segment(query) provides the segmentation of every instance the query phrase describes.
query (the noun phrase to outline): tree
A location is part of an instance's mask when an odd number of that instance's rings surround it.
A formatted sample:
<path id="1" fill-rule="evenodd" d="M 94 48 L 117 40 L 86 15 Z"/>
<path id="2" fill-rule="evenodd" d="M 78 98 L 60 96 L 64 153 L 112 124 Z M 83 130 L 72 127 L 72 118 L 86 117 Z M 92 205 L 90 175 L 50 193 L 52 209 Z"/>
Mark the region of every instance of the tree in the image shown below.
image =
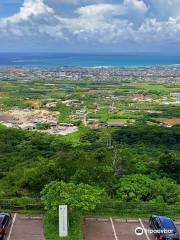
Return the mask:
<path id="1" fill-rule="evenodd" d="M 50 124 L 46 122 L 38 122 L 36 125 L 36 129 L 39 130 L 46 130 L 50 128 Z"/>
<path id="2" fill-rule="evenodd" d="M 104 192 L 102 189 L 85 184 L 81 184 L 83 183 L 77 185 L 73 183 L 66 183 L 62 181 L 54 181 L 47 185 L 46 185 L 42 192 L 41 191 L 42 200 L 45 206 L 45 209 L 48 211 L 48 215 L 53 217 L 57 216 L 58 212 L 58 206 L 61 205 L 68 205 L 70 211 L 72 212 L 72 211 L 76 212 L 77 211 L 81 213 L 94 210 L 101 202 Z"/>
<path id="3" fill-rule="evenodd" d="M 19 178 L 19 185 L 23 188 L 27 189 L 31 192 L 38 193 L 42 190 L 44 186 L 52 181 L 57 180 L 63 180 L 64 178 L 63 169 L 57 166 L 55 162 L 56 161 L 52 161 L 48 160 L 41 158 L 43 159 L 39 159 L 39 162 L 37 162 L 28 168 L 25 168 L 22 176 L 18 176 Z"/>
<path id="4" fill-rule="evenodd" d="M 117 193 L 117 197 L 122 200 L 127 201 L 147 201 L 151 199 L 154 195 L 156 190 L 154 184 L 153 180 L 152 180 L 147 176 L 146 176 L 139 174 L 136 174 L 127 176 L 121 178 L 118 184 Z"/>
<path id="5" fill-rule="evenodd" d="M 88 133 L 84 134 L 81 138 L 81 142 L 86 142 L 93 143 L 97 141 L 98 139 L 99 141 L 99 136 L 97 132 L 95 131 L 89 131 Z"/>
<path id="6" fill-rule="evenodd" d="M 145 201 L 143 202 L 155 200 L 161 198 L 163 202 L 170 203 L 174 203 L 179 201 L 180 186 L 173 181 L 174 180 L 166 178 L 158 179 L 151 179 L 150 176 L 138 174 L 135 174 L 131 175 L 125 176 L 120 179 L 118 184 L 117 187 L 117 198 L 121 200 L 130 202 L 133 201 Z"/>
<path id="7" fill-rule="evenodd" d="M 174 152 L 171 153 L 162 155 L 159 162 L 160 162 L 160 170 L 161 170 L 170 177 L 174 179 L 178 182 L 180 182 L 180 155 L 176 153 L 172 153 Z"/>

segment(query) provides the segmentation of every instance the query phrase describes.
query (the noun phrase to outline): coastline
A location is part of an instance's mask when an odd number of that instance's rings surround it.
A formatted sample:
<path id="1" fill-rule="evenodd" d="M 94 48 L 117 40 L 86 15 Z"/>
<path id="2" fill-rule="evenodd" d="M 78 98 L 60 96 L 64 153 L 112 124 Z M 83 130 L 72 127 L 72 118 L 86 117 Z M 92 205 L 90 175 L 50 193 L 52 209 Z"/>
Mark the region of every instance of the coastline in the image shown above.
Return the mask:
<path id="1" fill-rule="evenodd" d="M 138 68 L 143 67 L 145 68 L 161 66 L 180 66 L 180 56 L 169 56 L 154 54 L 77 54 L 73 53 L 63 54 L 48 53 L 44 54 L 40 53 L 0 53 L 0 67 L 11 67 L 44 68 L 58 68 L 62 67 L 83 68 Z"/>

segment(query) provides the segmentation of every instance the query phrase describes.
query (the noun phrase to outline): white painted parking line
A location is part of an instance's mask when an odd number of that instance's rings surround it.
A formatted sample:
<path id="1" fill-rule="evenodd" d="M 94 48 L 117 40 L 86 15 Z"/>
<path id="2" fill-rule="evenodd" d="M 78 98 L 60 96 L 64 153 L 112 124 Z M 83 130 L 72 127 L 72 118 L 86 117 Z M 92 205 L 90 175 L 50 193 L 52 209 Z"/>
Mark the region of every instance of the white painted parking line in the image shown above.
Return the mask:
<path id="1" fill-rule="evenodd" d="M 16 212 L 14 215 L 10 229 L 7 239 L 7 240 L 11 240 L 10 239 L 12 233 L 13 227 L 17 216 Z"/>
<path id="2" fill-rule="evenodd" d="M 139 221 L 143 230 L 145 235 L 146 235 L 147 240 L 151 240 L 150 239 L 147 232 L 141 219 L 140 217 L 139 220 Z"/>
<path id="3" fill-rule="evenodd" d="M 117 234 L 115 228 L 112 218 L 110 218 L 111 223 L 112 227 L 115 240 L 118 240 Z"/>

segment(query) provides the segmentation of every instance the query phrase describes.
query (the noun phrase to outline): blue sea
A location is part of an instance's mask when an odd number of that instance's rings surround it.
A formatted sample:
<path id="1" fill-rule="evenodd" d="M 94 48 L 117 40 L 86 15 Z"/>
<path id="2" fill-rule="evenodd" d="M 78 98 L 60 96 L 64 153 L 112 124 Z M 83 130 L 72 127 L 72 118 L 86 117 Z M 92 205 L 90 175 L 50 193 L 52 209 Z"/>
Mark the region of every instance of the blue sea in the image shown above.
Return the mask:
<path id="1" fill-rule="evenodd" d="M 180 56 L 168 56 L 157 54 L 74 54 L 66 53 L 68 54 L 52 53 L 0 53 L 0 66 L 23 67 L 45 67 L 49 68 L 54 67 L 62 67 L 66 66 L 73 67 L 130 67 L 153 66 L 158 65 L 180 65 Z"/>

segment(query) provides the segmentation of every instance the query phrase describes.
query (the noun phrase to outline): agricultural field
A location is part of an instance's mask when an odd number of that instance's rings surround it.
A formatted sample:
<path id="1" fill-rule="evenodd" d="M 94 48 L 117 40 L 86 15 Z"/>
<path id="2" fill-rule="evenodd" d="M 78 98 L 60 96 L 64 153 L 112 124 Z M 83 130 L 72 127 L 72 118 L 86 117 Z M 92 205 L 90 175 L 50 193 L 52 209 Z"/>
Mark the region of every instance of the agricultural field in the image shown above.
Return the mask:
<path id="1" fill-rule="evenodd" d="M 59 117 L 57 119 L 58 123 L 73 124 L 71 125 L 78 126 L 83 125 L 83 126 L 96 129 L 101 128 L 108 125 L 113 126 L 113 123 L 118 123 L 126 125 L 132 124 L 136 125 L 145 122 L 149 124 L 158 124 L 159 119 L 167 118 L 167 121 L 159 121 L 165 125 L 171 125 L 171 120 L 175 118 L 177 121 L 173 121 L 172 125 L 179 124 L 178 119 L 180 115 L 179 108 L 180 102 L 179 95 L 180 87 L 179 83 L 163 83 L 163 84 L 152 82 L 145 83 L 133 82 L 107 83 L 109 82 L 100 83 L 89 81 L 85 82 L 81 81 L 79 82 L 69 81 L 25 80 L 4 81 L 0 80 L 0 108 L 1 114 L 14 109 L 50 111 L 59 113 Z"/>

